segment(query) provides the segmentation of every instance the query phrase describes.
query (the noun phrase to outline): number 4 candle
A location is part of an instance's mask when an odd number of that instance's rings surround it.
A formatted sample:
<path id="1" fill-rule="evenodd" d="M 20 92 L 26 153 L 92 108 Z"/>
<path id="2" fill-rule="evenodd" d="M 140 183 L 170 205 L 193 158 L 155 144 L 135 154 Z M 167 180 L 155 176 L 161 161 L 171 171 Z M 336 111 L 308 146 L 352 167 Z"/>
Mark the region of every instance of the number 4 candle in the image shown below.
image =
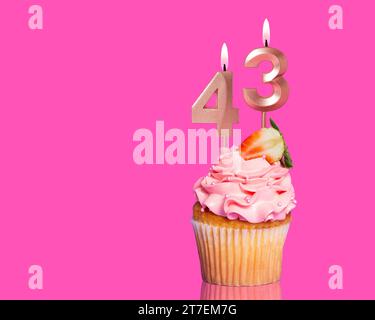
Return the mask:
<path id="1" fill-rule="evenodd" d="M 268 61 L 272 63 L 273 67 L 270 72 L 263 74 L 263 82 L 267 84 L 271 84 L 273 88 L 273 92 L 271 96 L 265 97 L 260 96 L 255 88 L 246 88 L 243 90 L 245 102 L 254 109 L 262 112 L 262 127 L 265 127 L 266 123 L 266 112 L 275 110 L 284 105 L 288 98 L 289 91 L 287 83 L 283 76 L 287 69 L 287 61 L 285 55 L 277 49 L 268 47 L 270 40 L 270 29 L 268 20 L 266 19 L 263 26 L 263 39 L 264 47 L 253 50 L 247 57 L 245 61 L 245 67 L 257 67 L 261 62 Z"/>
<path id="2" fill-rule="evenodd" d="M 233 108 L 232 101 L 232 72 L 228 71 L 228 51 L 225 42 L 222 46 L 221 55 L 221 61 L 222 71 L 217 73 L 212 79 L 193 105 L 192 110 L 192 123 L 216 123 L 218 132 L 221 138 L 222 146 L 228 146 L 228 138 L 232 133 L 233 123 L 238 123 L 238 108 Z M 213 94 L 217 94 L 217 99 L 216 108 L 207 108 L 207 103 Z"/>

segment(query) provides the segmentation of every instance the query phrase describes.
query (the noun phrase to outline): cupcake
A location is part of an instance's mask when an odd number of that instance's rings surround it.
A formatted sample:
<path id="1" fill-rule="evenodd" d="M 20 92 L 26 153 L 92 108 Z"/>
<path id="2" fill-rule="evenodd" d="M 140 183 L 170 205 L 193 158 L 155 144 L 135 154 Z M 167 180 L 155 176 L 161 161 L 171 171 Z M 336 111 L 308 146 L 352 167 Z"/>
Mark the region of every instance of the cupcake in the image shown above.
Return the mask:
<path id="1" fill-rule="evenodd" d="M 193 208 L 193 225 L 201 266 L 202 279 L 211 284 L 235 286 L 249 286 L 270 284 L 280 280 L 283 248 L 291 220 L 291 212 L 295 207 L 295 195 L 289 171 L 292 164 L 284 139 L 275 123 L 271 121 L 272 128 L 263 128 L 255 132 L 243 142 L 241 146 L 223 150 L 217 163 L 211 167 L 208 174 L 197 181 L 194 186 L 194 190 L 197 200 Z"/>

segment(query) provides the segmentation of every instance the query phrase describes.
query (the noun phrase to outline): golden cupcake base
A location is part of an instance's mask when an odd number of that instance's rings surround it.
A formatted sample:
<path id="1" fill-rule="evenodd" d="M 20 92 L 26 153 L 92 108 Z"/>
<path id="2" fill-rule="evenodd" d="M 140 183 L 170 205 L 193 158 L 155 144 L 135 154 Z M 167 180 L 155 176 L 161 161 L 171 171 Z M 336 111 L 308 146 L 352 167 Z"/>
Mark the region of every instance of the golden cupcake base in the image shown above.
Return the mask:
<path id="1" fill-rule="evenodd" d="M 286 238 L 291 219 L 291 214 L 288 214 L 286 218 L 282 221 L 266 222 L 253 224 L 246 221 L 230 220 L 224 217 L 218 216 L 206 210 L 202 212 L 200 203 L 196 203 L 193 208 L 193 226 L 197 243 L 201 266 L 201 271 L 203 280 L 209 283 L 221 285 L 236 286 L 246 286 L 263 285 L 273 283 L 280 279 L 281 271 L 283 246 Z"/>

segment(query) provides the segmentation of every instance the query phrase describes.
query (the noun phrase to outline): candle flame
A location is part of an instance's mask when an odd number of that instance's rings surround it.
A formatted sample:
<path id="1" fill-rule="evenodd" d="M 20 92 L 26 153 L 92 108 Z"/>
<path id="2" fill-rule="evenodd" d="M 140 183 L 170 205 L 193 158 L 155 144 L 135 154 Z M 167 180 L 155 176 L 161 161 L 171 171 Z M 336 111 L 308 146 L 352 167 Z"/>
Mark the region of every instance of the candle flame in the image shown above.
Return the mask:
<path id="1" fill-rule="evenodd" d="M 263 45 L 267 44 L 266 43 L 266 41 L 269 46 L 270 42 L 270 27 L 268 19 L 266 19 L 264 20 L 263 29 Z"/>
<path id="2" fill-rule="evenodd" d="M 223 70 L 226 71 L 228 68 L 228 49 L 226 43 L 223 43 L 221 50 L 221 65 Z"/>

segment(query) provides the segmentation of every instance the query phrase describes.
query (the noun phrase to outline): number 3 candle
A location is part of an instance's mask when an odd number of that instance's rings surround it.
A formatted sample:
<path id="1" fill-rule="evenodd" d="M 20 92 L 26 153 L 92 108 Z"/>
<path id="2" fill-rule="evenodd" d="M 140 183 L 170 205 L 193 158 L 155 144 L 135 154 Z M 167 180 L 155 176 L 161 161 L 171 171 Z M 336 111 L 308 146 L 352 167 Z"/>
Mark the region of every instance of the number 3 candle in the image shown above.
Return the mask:
<path id="1" fill-rule="evenodd" d="M 192 108 L 192 123 L 216 123 L 218 132 L 221 138 L 223 144 L 227 146 L 228 142 L 227 138 L 232 132 L 233 123 L 238 123 L 238 108 L 233 108 L 232 101 L 232 72 L 227 71 L 228 67 L 228 51 L 225 42 L 222 46 L 221 55 L 221 62 L 222 70 L 221 72 L 217 72 L 205 89 L 197 99 Z M 216 108 L 207 108 L 207 104 L 211 96 L 216 93 L 217 95 L 217 103 Z"/>
<path id="2" fill-rule="evenodd" d="M 270 29 L 268 20 L 266 19 L 263 26 L 263 39 L 264 47 L 253 50 L 247 57 L 245 61 L 245 67 L 257 67 L 261 62 L 268 61 L 272 63 L 273 67 L 270 72 L 263 74 L 263 82 L 267 84 L 271 84 L 273 88 L 273 94 L 267 97 L 260 96 L 255 88 L 246 88 L 243 90 L 244 98 L 247 104 L 254 109 L 262 112 L 262 127 L 265 127 L 266 123 L 266 112 L 273 111 L 284 105 L 288 98 L 289 89 L 286 81 L 283 76 L 287 69 L 287 61 L 285 55 L 277 49 L 268 47 L 270 40 Z"/>

